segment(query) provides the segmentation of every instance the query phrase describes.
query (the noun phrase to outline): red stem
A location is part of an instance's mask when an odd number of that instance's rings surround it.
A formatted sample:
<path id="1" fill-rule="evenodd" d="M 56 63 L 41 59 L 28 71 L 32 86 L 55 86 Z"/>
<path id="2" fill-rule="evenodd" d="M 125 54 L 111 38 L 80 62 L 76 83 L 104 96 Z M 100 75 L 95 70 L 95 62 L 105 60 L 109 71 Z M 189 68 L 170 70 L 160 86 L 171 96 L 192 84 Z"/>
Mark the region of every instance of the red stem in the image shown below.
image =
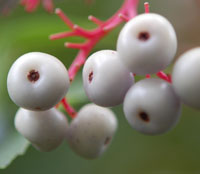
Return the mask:
<path id="1" fill-rule="evenodd" d="M 124 21 L 127 21 L 134 17 L 137 13 L 137 9 L 138 1 L 140 0 L 124 0 L 124 2 L 121 8 L 110 18 L 106 21 L 102 21 L 92 16 L 89 16 L 89 20 L 90 20 L 96 24 L 97 24 L 97 28 L 95 28 L 91 30 L 86 30 L 76 25 L 63 13 L 61 9 L 56 9 L 56 13 L 66 24 L 72 31 L 70 32 L 66 32 L 50 35 L 50 39 L 54 40 L 55 39 L 66 38 L 72 36 L 77 36 L 82 37 L 86 39 L 86 43 L 65 43 L 65 47 L 79 49 L 79 51 L 77 55 L 68 70 L 71 83 L 73 81 L 77 73 L 81 67 L 85 62 L 86 59 L 90 53 L 97 43 L 111 31 Z M 66 99 L 63 99 L 61 102 L 65 108 L 66 112 L 73 118 L 74 118 L 76 114 L 75 110 L 69 105 Z"/>
<path id="2" fill-rule="evenodd" d="M 65 23 L 68 27 L 71 27 L 69 28 L 73 30 L 73 27 L 74 25 L 68 17 L 63 13 L 61 9 L 57 8 L 55 11 L 55 12 Z"/>
<path id="3" fill-rule="evenodd" d="M 146 78 L 151 78 L 151 76 L 152 75 L 148 74 L 147 73 Z"/>
<path id="4" fill-rule="evenodd" d="M 170 83 L 171 83 L 171 76 L 166 74 L 162 71 L 161 71 L 156 74 L 159 78 L 164 80 Z"/>
<path id="5" fill-rule="evenodd" d="M 75 117 L 77 114 L 73 107 L 71 107 L 69 103 L 68 103 L 66 98 L 65 98 L 61 100 L 61 102 L 64 107 L 66 111 L 69 115 L 71 118 L 75 118 Z"/>
<path id="6" fill-rule="evenodd" d="M 103 21 L 102 21 L 95 17 L 91 15 L 88 17 L 89 20 L 96 24 L 100 26 L 103 25 Z"/>
<path id="7" fill-rule="evenodd" d="M 149 3 L 147 2 L 144 3 L 145 13 L 149 13 L 150 9 L 149 11 Z"/>

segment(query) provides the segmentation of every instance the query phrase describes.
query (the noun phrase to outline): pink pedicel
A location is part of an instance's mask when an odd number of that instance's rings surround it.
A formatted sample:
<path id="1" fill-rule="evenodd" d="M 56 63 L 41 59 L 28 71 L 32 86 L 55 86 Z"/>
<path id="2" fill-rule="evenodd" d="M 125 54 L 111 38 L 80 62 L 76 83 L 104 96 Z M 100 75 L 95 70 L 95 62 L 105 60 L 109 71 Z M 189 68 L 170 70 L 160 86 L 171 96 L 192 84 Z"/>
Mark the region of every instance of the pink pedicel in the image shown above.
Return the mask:
<path id="1" fill-rule="evenodd" d="M 69 103 L 68 103 L 66 98 L 65 98 L 61 100 L 61 102 L 66 111 L 69 115 L 71 118 L 75 118 L 77 114 L 73 107 L 71 107 Z"/>
<path id="2" fill-rule="evenodd" d="M 71 30 L 72 31 L 68 31 L 54 34 L 50 36 L 50 39 L 53 40 L 71 37 L 76 36 L 81 37 L 85 39 L 85 42 L 81 43 L 71 43 L 67 42 L 63 45 L 68 48 L 77 49 L 79 50 L 77 55 L 69 68 L 68 73 L 69 71 L 69 77 L 71 82 L 73 81 L 76 75 L 79 70 L 84 64 L 88 56 L 97 43 L 110 32 L 118 26 L 123 22 L 127 22 L 131 19 L 137 15 L 137 8 L 139 0 L 124 0 L 124 2 L 121 7 L 112 17 L 105 21 L 103 21 L 93 16 L 89 16 L 88 18 L 89 20 L 97 25 L 97 27 L 91 30 L 87 30 L 73 23 L 64 12 L 60 9 L 59 8 L 55 10 L 55 12 L 60 18 Z M 77 114 L 74 108 L 68 103 L 66 98 L 65 98 L 59 103 L 62 104 L 66 111 L 69 115 L 70 117 L 74 118 Z M 157 73 L 158 77 L 169 82 L 169 77 L 163 72 L 161 71 Z M 145 9 L 145 13 L 149 13 L 149 3 L 145 3 L 144 5 Z M 148 73 L 145 78 L 149 78 L 151 77 Z"/>
<path id="3" fill-rule="evenodd" d="M 148 74 L 144 77 L 149 78 L 151 78 L 151 76 L 152 75 Z"/>
<path id="4" fill-rule="evenodd" d="M 79 51 L 77 55 L 69 69 L 69 75 L 71 82 L 75 78 L 76 74 L 80 68 L 84 63 L 87 57 L 98 42 L 106 35 L 120 24 L 126 19 L 125 21 L 134 17 L 138 13 L 136 12 L 137 8 L 138 0 L 125 0 L 123 5 L 122 6 L 111 18 L 106 21 L 102 21 L 93 16 L 88 16 L 89 20 L 90 20 L 97 25 L 97 27 L 91 30 L 86 30 L 76 25 L 63 13 L 61 9 L 56 9 L 56 13 L 65 23 L 72 31 L 70 31 L 54 34 L 50 36 L 51 41 L 52 40 L 70 37 L 73 36 L 77 36 L 85 38 L 87 40 L 83 43 L 65 43 L 65 46 L 69 48 L 79 49 Z"/>
<path id="5" fill-rule="evenodd" d="M 161 71 L 156 74 L 158 78 L 159 77 L 161 79 L 162 79 L 170 83 L 171 83 L 171 75 L 168 74 L 167 76 L 163 71 Z M 149 13 L 150 12 L 149 7 L 149 3 L 147 2 L 144 3 L 145 13 Z M 150 78 L 152 77 L 148 74 L 147 73 L 146 78 Z"/>
<path id="6" fill-rule="evenodd" d="M 166 74 L 162 71 L 159 72 L 155 74 L 159 77 L 159 78 L 164 80 L 170 83 L 171 83 L 171 75 L 167 74 L 169 75 Z"/>
<path id="7" fill-rule="evenodd" d="M 150 9 L 149 11 L 149 3 L 147 2 L 144 3 L 145 13 L 149 13 Z"/>
<path id="8" fill-rule="evenodd" d="M 68 48 L 78 49 L 79 51 L 77 55 L 71 65 L 68 72 L 69 72 L 69 77 L 71 82 L 73 81 L 77 73 L 86 60 L 91 51 L 99 41 L 115 28 L 123 22 L 125 21 L 126 22 L 130 19 L 137 15 L 137 9 L 138 1 L 140 0 L 124 0 L 124 2 L 122 6 L 112 17 L 105 21 L 102 21 L 97 18 L 93 16 L 89 16 L 88 19 L 97 25 L 97 27 L 91 30 L 87 30 L 82 28 L 77 25 L 74 24 L 64 13 L 61 9 L 56 9 L 55 12 L 64 22 L 71 30 L 71 31 L 64 32 L 51 35 L 50 38 L 52 40 L 71 37 L 72 36 L 78 36 L 86 39 L 84 43 L 65 43 L 64 45 Z M 76 116 L 76 112 L 68 103 L 66 98 L 64 98 L 61 102 L 61 103 L 64 107 L 67 113 L 73 118 Z"/>

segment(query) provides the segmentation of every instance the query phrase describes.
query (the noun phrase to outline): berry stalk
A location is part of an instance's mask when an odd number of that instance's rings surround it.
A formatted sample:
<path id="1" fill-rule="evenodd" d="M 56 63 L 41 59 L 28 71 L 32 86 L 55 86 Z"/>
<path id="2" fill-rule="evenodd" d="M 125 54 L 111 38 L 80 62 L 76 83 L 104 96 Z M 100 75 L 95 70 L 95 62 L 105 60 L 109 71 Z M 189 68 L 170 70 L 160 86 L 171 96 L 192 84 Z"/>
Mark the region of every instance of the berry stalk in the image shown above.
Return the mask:
<path id="1" fill-rule="evenodd" d="M 147 2 L 144 3 L 145 13 L 149 13 L 150 9 L 149 11 L 149 3 Z"/>
<path id="2" fill-rule="evenodd" d="M 85 38 L 87 40 L 83 43 L 64 43 L 67 48 L 79 49 L 79 51 L 77 55 L 71 65 L 69 69 L 69 77 L 71 82 L 73 81 L 77 73 L 86 60 L 91 51 L 99 41 L 115 28 L 123 22 L 125 21 L 125 22 L 136 16 L 137 12 L 137 7 L 139 0 L 124 0 L 124 2 L 120 9 L 115 13 L 112 17 L 105 21 L 102 21 L 97 18 L 93 16 L 90 16 L 87 18 L 97 25 L 97 27 L 91 30 L 87 30 L 76 25 L 67 17 L 61 9 L 56 9 L 55 13 L 59 16 L 72 31 L 68 32 L 64 32 L 51 35 L 50 38 L 52 40 L 71 37 L 72 36 L 77 36 Z M 66 112 L 73 118 L 76 113 L 74 109 L 69 105 L 66 99 L 63 99 L 61 102 L 65 108 Z"/>
<path id="3" fill-rule="evenodd" d="M 61 102 L 63 105 L 66 111 L 69 115 L 71 118 L 75 118 L 75 117 L 77 114 L 75 110 L 74 111 L 73 106 L 72 108 L 68 102 L 67 102 L 66 98 L 63 98 L 61 101 Z"/>
<path id="4" fill-rule="evenodd" d="M 159 71 L 161 72 L 156 73 L 157 77 L 159 77 L 159 78 L 164 80 L 170 83 L 171 83 L 171 75 L 167 74 L 166 75 L 163 71 Z M 145 13 L 149 13 L 150 12 L 149 7 L 149 3 L 147 2 L 144 3 Z M 150 74 L 148 74 L 147 73 L 146 78 L 151 78 Z"/>
<path id="5" fill-rule="evenodd" d="M 171 83 L 171 75 L 168 74 L 168 75 L 163 72 L 164 71 L 161 71 L 156 74 L 159 78 L 164 80 L 170 83 Z"/>

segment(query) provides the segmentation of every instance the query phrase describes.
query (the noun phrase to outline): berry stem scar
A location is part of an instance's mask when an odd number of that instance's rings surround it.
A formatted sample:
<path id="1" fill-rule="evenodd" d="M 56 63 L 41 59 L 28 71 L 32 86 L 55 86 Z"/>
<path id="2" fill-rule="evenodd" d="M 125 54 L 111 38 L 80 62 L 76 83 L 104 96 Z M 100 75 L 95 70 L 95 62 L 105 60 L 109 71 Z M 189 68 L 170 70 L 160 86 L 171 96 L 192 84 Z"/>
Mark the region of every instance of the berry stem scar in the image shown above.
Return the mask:
<path id="1" fill-rule="evenodd" d="M 32 70 L 28 73 L 27 77 L 30 82 L 35 82 L 39 79 L 40 75 L 38 71 Z"/>

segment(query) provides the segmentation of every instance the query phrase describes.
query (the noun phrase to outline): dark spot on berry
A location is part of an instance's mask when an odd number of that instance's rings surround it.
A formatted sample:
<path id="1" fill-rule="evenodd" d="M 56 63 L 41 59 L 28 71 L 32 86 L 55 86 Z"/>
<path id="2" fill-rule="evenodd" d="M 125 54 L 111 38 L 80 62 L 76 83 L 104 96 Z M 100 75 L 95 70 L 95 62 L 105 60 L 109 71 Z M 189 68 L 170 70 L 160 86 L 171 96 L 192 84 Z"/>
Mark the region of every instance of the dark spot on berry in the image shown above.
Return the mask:
<path id="1" fill-rule="evenodd" d="M 106 137 L 105 142 L 104 140 L 104 145 L 108 145 L 110 143 L 111 139 L 110 137 Z"/>
<path id="2" fill-rule="evenodd" d="M 138 36 L 138 39 L 142 41 L 146 41 L 150 38 L 150 34 L 147 32 L 140 32 Z"/>
<path id="3" fill-rule="evenodd" d="M 28 73 L 27 77 L 30 82 L 35 82 L 39 79 L 40 75 L 39 75 L 38 71 L 32 70 Z"/>
<path id="4" fill-rule="evenodd" d="M 138 113 L 140 119 L 144 121 L 145 122 L 149 122 L 150 120 L 150 119 L 147 113 L 142 111 L 140 113 L 139 111 L 139 115 Z"/>
<path id="5" fill-rule="evenodd" d="M 88 78 L 90 84 L 92 82 L 93 78 L 93 71 L 91 71 Z"/>

